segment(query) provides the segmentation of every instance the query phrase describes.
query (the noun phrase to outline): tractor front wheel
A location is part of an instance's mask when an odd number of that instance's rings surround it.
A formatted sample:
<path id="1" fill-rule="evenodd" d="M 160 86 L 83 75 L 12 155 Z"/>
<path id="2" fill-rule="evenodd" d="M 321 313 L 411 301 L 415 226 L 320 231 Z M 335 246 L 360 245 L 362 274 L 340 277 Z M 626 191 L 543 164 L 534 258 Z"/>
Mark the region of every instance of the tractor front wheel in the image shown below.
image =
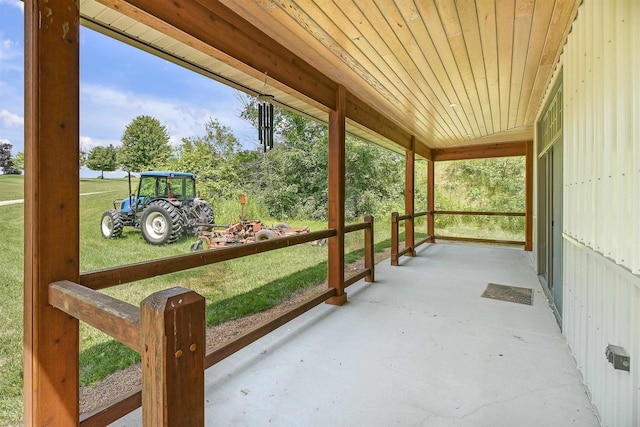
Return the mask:
<path id="1" fill-rule="evenodd" d="M 140 226 L 143 236 L 148 243 L 154 245 L 162 245 L 176 242 L 182 233 L 182 227 L 181 214 L 179 209 L 167 201 L 156 201 L 149 204 L 142 214 L 141 222 Z"/>
<path id="2" fill-rule="evenodd" d="M 101 220 L 101 232 L 103 237 L 107 239 L 111 239 L 120 237 L 123 230 L 124 222 L 119 212 L 113 209 L 105 212 L 104 213 Z"/>

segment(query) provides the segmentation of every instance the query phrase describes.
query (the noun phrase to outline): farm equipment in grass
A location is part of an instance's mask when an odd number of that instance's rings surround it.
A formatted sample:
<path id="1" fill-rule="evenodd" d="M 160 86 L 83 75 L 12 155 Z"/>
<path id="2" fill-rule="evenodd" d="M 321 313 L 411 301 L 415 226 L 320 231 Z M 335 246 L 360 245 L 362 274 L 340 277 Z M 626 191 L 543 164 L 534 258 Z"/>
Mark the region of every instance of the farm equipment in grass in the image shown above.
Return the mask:
<path id="1" fill-rule="evenodd" d="M 104 238 L 117 238 L 121 236 L 124 227 L 129 226 L 140 229 L 145 240 L 151 245 L 162 245 L 176 242 L 184 234 L 197 234 L 201 231 L 211 229 L 214 219 L 214 212 L 211 206 L 203 199 L 199 198 L 196 188 L 196 175 L 182 172 L 166 172 L 142 172 L 136 194 L 131 192 L 131 182 L 129 174 L 129 197 L 124 199 L 115 199 L 114 208 L 104 212 L 101 221 L 101 232 Z"/>
<path id="2" fill-rule="evenodd" d="M 212 225 L 210 229 L 206 231 L 202 230 L 197 233 L 198 241 L 191 245 L 191 251 L 202 250 L 205 243 L 209 249 L 216 249 L 224 247 L 274 239 L 274 238 L 307 233 L 310 231 L 309 227 L 292 228 L 287 224 L 283 222 L 279 223 L 272 227 L 268 227 L 259 220 L 247 220 L 244 211 L 246 200 L 244 193 L 241 197 L 241 220 L 235 224 L 225 225 Z M 322 242 L 318 241 L 313 243 L 322 246 L 326 245 L 326 239 Z"/>

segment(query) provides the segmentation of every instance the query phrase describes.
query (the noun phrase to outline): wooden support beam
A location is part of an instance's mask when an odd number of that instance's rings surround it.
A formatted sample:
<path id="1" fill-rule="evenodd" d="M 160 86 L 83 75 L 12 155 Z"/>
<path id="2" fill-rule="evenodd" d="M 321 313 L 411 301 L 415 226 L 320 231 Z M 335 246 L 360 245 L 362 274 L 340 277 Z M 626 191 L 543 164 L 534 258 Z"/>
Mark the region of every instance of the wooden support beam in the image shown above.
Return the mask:
<path id="1" fill-rule="evenodd" d="M 337 84 L 306 62 L 247 21 L 218 0 L 181 2 L 169 0 L 100 0 L 101 3 L 189 45 L 194 45 L 199 49 L 227 63 L 232 60 L 234 66 L 238 66 L 255 77 L 265 75 L 295 90 L 310 100 L 331 110 L 335 109 L 335 93 Z M 211 46 L 218 52 L 213 52 Z"/>
<path id="2" fill-rule="evenodd" d="M 169 0 L 97 0 L 103 4 L 129 17 L 235 67 L 256 78 L 267 76 L 274 85 L 291 88 L 326 111 L 336 110 L 334 94 L 338 84 L 263 32 L 219 1 L 176 2 Z M 371 130 L 405 148 L 410 148 L 412 134 L 353 94 L 347 94 L 346 117 L 358 125 Z M 414 149 L 417 154 L 427 159 L 431 159 L 431 150 L 424 141 L 416 141 Z"/>
<path id="3" fill-rule="evenodd" d="M 533 171 L 533 166 L 534 162 L 533 155 L 533 141 L 528 141 L 526 145 L 525 174 L 525 232 L 525 251 L 533 251 Z"/>
<path id="4" fill-rule="evenodd" d="M 187 289 L 177 287 L 155 293 L 143 300 L 141 304 L 141 315 L 143 344 L 142 363 L 143 388 L 142 392 L 143 426 L 204 426 L 204 366 L 205 344 L 205 301 L 203 297 Z"/>
<path id="5" fill-rule="evenodd" d="M 431 150 L 432 154 L 432 161 L 439 161 L 462 160 L 488 158 L 522 156 L 526 155 L 526 141 L 519 142 L 492 144 L 481 145 L 461 147 L 445 149 L 435 149 Z"/>
<path id="6" fill-rule="evenodd" d="M 330 112 L 329 121 L 328 198 L 328 228 L 336 230 L 336 236 L 329 239 L 328 246 L 328 286 L 336 289 L 336 295 L 326 301 L 331 304 L 342 305 L 346 300 L 346 293 L 344 293 L 344 235 L 345 227 L 344 223 L 345 213 L 345 163 L 346 115 L 346 90 L 343 86 L 339 86 L 336 92 L 336 110 Z"/>
<path id="7" fill-rule="evenodd" d="M 49 283 L 59 280 L 77 281 L 79 274 L 79 17 L 78 2 L 71 0 L 26 0 L 25 5 L 25 164 L 24 289 L 24 424 L 29 426 L 56 425 L 76 426 L 79 421 L 79 382 L 78 355 L 79 325 L 77 320 L 47 303 Z"/>
<path id="8" fill-rule="evenodd" d="M 413 150 L 413 137 L 412 139 L 412 148 L 405 152 L 405 213 L 410 216 L 405 222 L 405 248 L 408 248 L 407 256 L 415 256 L 414 240 L 414 220 L 413 216 L 414 212 L 415 175 L 415 153 Z"/>
<path id="9" fill-rule="evenodd" d="M 435 235 L 434 228 L 434 215 L 433 213 L 435 209 L 435 161 L 429 161 L 427 167 L 427 210 L 429 214 L 427 218 L 427 234 L 430 236 L 428 241 L 432 243 L 434 242 L 433 236 Z"/>

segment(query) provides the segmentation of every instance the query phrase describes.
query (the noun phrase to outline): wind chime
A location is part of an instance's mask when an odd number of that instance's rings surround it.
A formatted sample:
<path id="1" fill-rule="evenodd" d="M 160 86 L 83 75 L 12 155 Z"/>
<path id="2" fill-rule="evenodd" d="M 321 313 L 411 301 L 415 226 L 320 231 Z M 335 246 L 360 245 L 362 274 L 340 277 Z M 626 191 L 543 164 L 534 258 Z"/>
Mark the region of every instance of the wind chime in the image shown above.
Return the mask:
<path id="1" fill-rule="evenodd" d="M 272 104 L 263 100 L 258 106 L 258 126 L 259 140 L 262 144 L 264 152 L 273 149 L 273 136 L 274 130 L 273 126 L 274 116 L 274 109 Z"/>
<path id="2" fill-rule="evenodd" d="M 273 99 L 273 96 L 266 94 L 267 82 L 268 75 L 265 71 L 265 76 L 264 85 L 262 93 L 258 98 L 260 102 L 258 105 L 258 128 L 259 140 L 262 144 L 263 148 L 263 153 L 273 149 L 273 140 L 274 128 L 273 124 L 274 120 L 274 110 L 273 105 L 268 101 Z"/>

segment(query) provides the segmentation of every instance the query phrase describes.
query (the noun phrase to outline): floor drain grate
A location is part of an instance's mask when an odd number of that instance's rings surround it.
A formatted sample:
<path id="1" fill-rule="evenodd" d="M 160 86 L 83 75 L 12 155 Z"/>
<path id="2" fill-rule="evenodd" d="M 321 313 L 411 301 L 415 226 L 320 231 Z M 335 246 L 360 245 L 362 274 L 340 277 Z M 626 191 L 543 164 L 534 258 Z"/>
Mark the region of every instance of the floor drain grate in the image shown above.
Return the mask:
<path id="1" fill-rule="evenodd" d="M 533 305 L 533 294 L 532 289 L 512 286 L 489 283 L 486 289 L 482 295 L 482 297 L 528 305 Z"/>

